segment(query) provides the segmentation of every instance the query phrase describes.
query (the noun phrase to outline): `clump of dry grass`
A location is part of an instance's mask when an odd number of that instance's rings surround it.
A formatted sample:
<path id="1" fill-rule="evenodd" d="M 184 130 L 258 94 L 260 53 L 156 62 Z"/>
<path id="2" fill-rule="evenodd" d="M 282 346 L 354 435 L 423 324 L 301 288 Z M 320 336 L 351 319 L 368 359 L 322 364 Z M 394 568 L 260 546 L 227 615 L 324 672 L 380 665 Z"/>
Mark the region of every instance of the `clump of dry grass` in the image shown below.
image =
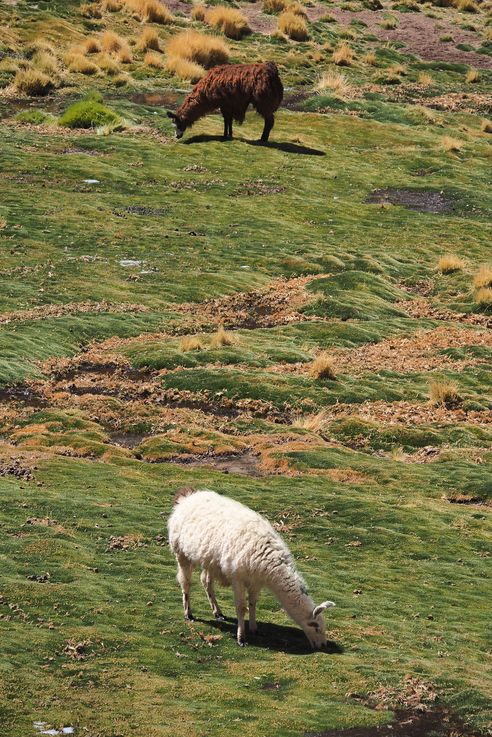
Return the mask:
<path id="1" fill-rule="evenodd" d="M 350 45 L 346 43 L 342 43 L 337 47 L 333 53 L 332 57 L 332 61 L 339 66 L 352 66 L 354 59 L 354 53 Z"/>
<path id="2" fill-rule="evenodd" d="M 181 339 L 180 344 L 180 348 L 182 352 L 188 352 L 198 350 L 203 350 L 203 345 L 201 339 L 197 336 L 186 336 Z"/>
<path id="3" fill-rule="evenodd" d="M 474 0 L 454 0 L 453 4 L 459 11 L 463 12 L 478 13 L 480 9 Z"/>
<path id="4" fill-rule="evenodd" d="M 415 112 L 420 113 L 424 117 L 426 121 L 433 125 L 437 125 L 440 123 L 440 119 L 434 110 L 425 106 L 421 105 L 416 105 L 414 108 Z"/>
<path id="5" fill-rule="evenodd" d="M 482 264 L 477 272 L 474 277 L 473 281 L 475 288 L 479 288 L 486 287 L 484 288 L 492 287 L 492 266 L 488 264 Z"/>
<path id="6" fill-rule="evenodd" d="M 205 74 L 205 68 L 202 66 L 190 60 L 176 56 L 167 56 L 165 63 L 165 68 L 181 79 L 195 83 Z"/>
<path id="7" fill-rule="evenodd" d="M 7 226 L 7 222 L 5 218 L 1 217 L 0 218 L 0 230 L 2 230 L 6 228 Z"/>
<path id="8" fill-rule="evenodd" d="M 32 57 L 32 64 L 37 70 L 46 74 L 52 78 L 59 74 L 59 66 L 56 57 L 52 54 L 45 51 L 39 51 Z"/>
<path id="9" fill-rule="evenodd" d="M 125 40 L 120 36 L 116 33 L 112 31 L 105 31 L 102 35 L 100 39 L 100 44 L 101 50 L 107 53 L 114 53 L 119 51 L 127 45 Z"/>
<path id="10" fill-rule="evenodd" d="M 362 59 L 363 62 L 371 66 L 375 66 L 377 63 L 377 57 L 375 53 L 373 52 L 368 52 Z"/>
<path id="11" fill-rule="evenodd" d="M 464 260 L 453 254 L 449 253 L 445 254 L 439 258 L 437 266 L 438 270 L 443 274 L 450 274 L 462 270 L 465 266 Z"/>
<path id="12" fill-rule="evenodd" d="M 205 22 L 209 25 L 219 30 L 229 38 L 238 40 L 251 32 L 246 16 L 239 10 L 225 6 L 217 5 L 207 10 L 205 14 Z"/>
<path id="13" fill-rule="evenodd" d="M 159 51 L 160 47 L 159 37 L 157 33 L 154 29 L 150 27 L 146 27 L 142 32 L 136 44 L 135 48 L 139 51 L 146 51 L 150 50 Z"/>
<path id="14" fill-rule="evenodd" d="M 325 352 L 322 352 L 314 359 L 309 368 L 309 374 L 316 379 L 336 379 L 336 376 L 333 358 Z"/>
<path id="15" fill-rule="evenodd" d="M 341 99 L 346 99 L 351 96 L 353 92 L 353 88 L 344 75 L 336 71 L 331 71 L 329 70 L 324 72 L 316 86 L 316 90 L 329 90 L 337 97 Z"/>
<path id="16" fill-rule="evenodd" d="M 407 71 L 406 67 L 401 64 L 396 63 L 392 65 L 387 69 L 387 70 L 389 74 L 392 74 L 400 76 L 406 76 L 407 72 Z"/>
<path id="17" fill-rule="evenodd" d="M 442 146 L 445 152 L 449 152 L 456 153 L 461 151 L 463 146 L 463 142 L 457 139 L 450 136 L 444 136 L 442 139 Z"/>
<path id="18" fill-rule="evenodd" d="M 288 4 L 288 0 L 263 0 L 263 12 L 267 14 L 275 14 L 283 12 L 287 8 Z"/>
<path id="19" fill-rule="evenodd" d="M 101 52 L 101 45 L 99 41 L 96 37 L 91 36 L 84 40 L 80 47 L 81 53 L 89 54 L 93 54 Z"/>
<path id="20" fill-rule="evenodd" d="M 485 287 L 478 289 L 476 293 L 474 298 L 476 303 L 480 305 L 488 306 L 492 305 L 492 288 L 488 287 Z"/>
<path id="21" fill-rule="evenodd" d="M 93 19 L 98 19 L 102 18 L 102 13 L 100 8 L 98 4 L 94 3 L 82 3 L 79 9 L 82 16 L 86 18 Z"/>
<path id="22" fill-rule="evenodd" d="M 352 40 L 352 41 L 357 39 L 358 35 L 357 31 L 354 28 L 350 27 L 344 27 L 346 28 L 341 28 L 338 33 L 338 37 L 344 39 Z"/>
<path id="23" fill-rule="evenodd" d="M 317 433 L 321 432 L 326 429 L 328 422 L 328 416 L 326 411 L 323 410 L 317 413 L 303 416 L 298 416 L 293 419 L 292 426 L 296 428 L 303 429 Z"/>
<path id="24" fill-rule="evenodd" d="M 128 46 L 125 46 L 119 50 L 116 55 L 119 62 L 123 64 L 130 64 L 133 60 L 132 54 Z"/>
<path id="25" fill-rule="evenodd" d="M 107 12 L 118 12 L 122 7 L 122 3 L 118 0 L 102 0 L 102 9 Z"/>
<path id="26" fill-rule="evenodd" d="M 165 64 L 163 59 L 161 55 L 154 51 L 147 51 L 144 56 L 144 64 L 149 67 L 154 68 L 160 69 L 165 68 Z"/>
<path id="27" fill-rule="evenodd" d="M 18 71 L 14 79 L 13 85 L 18 92 L 31 96 L 44 96 L 50 92 L 54 87 L 54 83 L 48 75 L 43 72 L 36 69 L 28 69 Z"/>
<path id="28" fill-rule="evenodd" d="M 226 64 L 229 59 L 229 50 L 227 46 L 221 39 L 195 31 L 189 30 L 178 34 L 170 39 L 166 48 L 168 57 L 176 59 L 179 58 L 193 63 L 207 69 L 219 64 Z M 183 76 L 175 69 L 169 69 L 180 76 Z"/>
<path id="29" fill-rule="evenodd" d="M 298 2 L 294 1 L 289 3 L 286 8 L 287 11 L 304 17 L 307 18 L 307 13 L 305 7 Z"/>
<path id="30" fill-rule="evenodd" d="M 143 22 L 153 22 L 163 25 L 171 23 L 173 19 L 173 17 L 167 6 L 162 3 L 158 0 L 124 0 L 125 5 L 135 18 Z"/>
<path id="31" fill-rule="evenodd" d="M 206 12 L 206 6 L 202 4 L 195 4 L 192 10 L 191 16 L 192 20 L 199 21 L 204 21 Z"/>
<path id="32" fill-rule="evenodd" d="M 429 397 L 431 402 L 437 406 L 442 406 L 448 408 L 458 405 L 461 402 L 461 398 L 458 392 L 458 388 L 455 382 L 444 379 L 437 379 L 430 382 L 429 387 Z"/>
<path id="33" fill-rule="evenodd" d="M 432 86 L 435 82 L 434 77 L 433 79 L 432 75 L 427 72 L 421 72 L 418 76 L 418 83 L 423 86 L 426 87 Z"/>
<path id="34" fill-rule="evenodd" d="M 102 54 L 97 61 L 100 70 L 111 76 L 116 75 L 119 71 L 119 66 L 116 60 L 112 57 L 106 54 Z"/>
<path id="35" fill-rule="evenodd" d="M 480 77 L 479 71 L 475 69 L 471 69 L 467 72 L 466 77 L 466 82 L 469 83 L 475 83 L 479 81 Z"/>
<path id="36" fill-rule="evenodd" d="M 484 118 L 481 122 L 481 131 L 485 133 L 492 133 L 492 121 L 485 119 Z"/>
<path id="37" fill-rule="evenodd" d="M 309 37 L 307 23 L 303 17 L 288 10 L 281 13 L 278 20 L 278 30 L 283 33 L 293 40 L 300 41 L 306 41 Z"/>
<path id="38" fill-rule="evenodd" d="M 388 16 L 381 21 L 379 25 L 384 29 L 389 30 L 393 30 L 398 27 L 398 21 L 396 17 L 392 16 Z"/>
<path id="39" fill-rule="evenodd" d="M 212 348 L 217 348 L 225 346 L 230 346 L 235 344 L 236 340 L 235 336 L 231 333 L 226 331 L 222 324 L 218 328 L 216 333 L 212 336 L 210 344 Z"/>
<path id="40" fill-rule="evenodd" d="M 94 75 L 99 71 L 99 67 L 95 63 L 88 59 L 79 51 L 75 50 L 67 53 L 65 57 L 65 62 L 70 72 L 83 74 L 86 75 Z"/>

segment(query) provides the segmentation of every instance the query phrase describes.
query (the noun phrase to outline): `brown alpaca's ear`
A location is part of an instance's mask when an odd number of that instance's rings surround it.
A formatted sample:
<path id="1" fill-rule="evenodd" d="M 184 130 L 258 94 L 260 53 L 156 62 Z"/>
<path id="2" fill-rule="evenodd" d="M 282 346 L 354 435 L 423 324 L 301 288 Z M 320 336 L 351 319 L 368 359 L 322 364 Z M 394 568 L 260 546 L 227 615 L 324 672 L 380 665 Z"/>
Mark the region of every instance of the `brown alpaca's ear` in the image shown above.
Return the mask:
<path id="1" fill-rule="evenodd" d="M 167 116 L 172 119 L 175 120 L 177 118 L 176 114 L 171 111 L 168 110 L 167 112 Z"/>

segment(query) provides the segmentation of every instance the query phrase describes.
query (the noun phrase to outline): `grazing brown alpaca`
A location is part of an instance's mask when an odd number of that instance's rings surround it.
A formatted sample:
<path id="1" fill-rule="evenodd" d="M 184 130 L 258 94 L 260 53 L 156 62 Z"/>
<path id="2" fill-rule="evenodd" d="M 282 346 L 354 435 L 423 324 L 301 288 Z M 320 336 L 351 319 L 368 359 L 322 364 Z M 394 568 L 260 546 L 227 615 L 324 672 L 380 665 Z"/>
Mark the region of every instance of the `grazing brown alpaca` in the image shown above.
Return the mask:
<path id="1" fill-rule="evenodd" d="M 274 114 L 283 99 L 283 88 L 276 65 L 272 62 L 267 63 L 228 65 L 214 67 L 200 80 L 175 113 L 168 111 L 168 116 L 172 119 L 176 129 L 176 138 L 181 138 L 185 130 L 203 116 L 217 109 L 221 110 L 224 120 L 224 139 L 232 138 L 232 123 L 233 119 L 240 123 L 244 121 L 247 109 L 250 103 L 265 120 L 261 141 L 265 143 L 274 124 Z"/>

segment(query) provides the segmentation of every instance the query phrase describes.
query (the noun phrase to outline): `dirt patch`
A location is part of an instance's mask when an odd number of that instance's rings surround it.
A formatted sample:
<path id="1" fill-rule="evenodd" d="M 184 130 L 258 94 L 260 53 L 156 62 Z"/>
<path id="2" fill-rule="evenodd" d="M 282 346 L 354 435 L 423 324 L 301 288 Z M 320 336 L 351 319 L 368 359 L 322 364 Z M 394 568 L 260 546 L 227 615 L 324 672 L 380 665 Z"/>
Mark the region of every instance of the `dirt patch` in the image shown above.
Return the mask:
<path id="1" fill-rule="evenodd" d="M 259 2 L 248 2 L 241 5 L 241 10 L 247 17 L 249 25 L 253 32 L 268 35 L 274 32 L 277 26 L 277 18 L 272 15 L 263 14 L 263 4 L 262 0 L 257 1 Z"/>
<path id="2" fill-rule="evenodd" d="M 471 51 L 463 51 L 455 47 L 459 44 L 469 44 L 475 46 L 477 42 L 477 35 L 472 32 L 466 31 L 440 18 L 431 18 L 420 12 L 402 13 L 392 8 L 391 15 L 397 18 L 399 25 L 394 30 L 384 29 L 379 25 L 386 14 L 386 9 L 377 12 L 366 10 L 354 13 L 330 5 L 330 13 L 335 17 L 337 21 L 345 25 L 350 25 L 352 20 L 362 20 L 366 25 L 365 33 L 373 34 L 383 41 L 402 41 L 405 45 L 404 52 L 415 54 L 425 61 L 442 61 L 450 63 L 463 63 L 479 68 L 490 68 L 490 60 L 488 56 Z M 451 44 L 440 40 L 443 35 L 451 35 L 454 40 Z M 308 16 L 314 20 L 319 10 L 315 9 L 308 9 Z"/>
<path id="3" fill-rule="evenodd" d="M 488 328 L 492 328 L 492 317 L 484 314 L 464 313 L 459 313 L 434 306 L 426 297 L 421 297 L 412 300 L 395 302 L 395 306 L 405 312 L 411 317 L 420 319 L 427 318 L 452 322 L 468 323 Z"/>
<path id="4" fill-rule="evenodd" d="M 145 545 L 140 535 L 128 534 L 130 535 L 118 536 L 113 536 L 109 538 L 106 552 L 109 552 L 117 550 L 133 550 L 140 547 L 144 547 Z"/>
<path id="5" fill-rule="evenodd" d="M 146 93 L 137 93 L 130 96 L 129 100 L 136 104 L 152 107 L 174 107 L 183 98 L 183 92 L 171 90 L 163 90 L 165 91 Z M 186 6 L 188 11 L 189 13 L 189 6 Z"/>
<path id="6" fill-rule="evenodd" d="M 109 439 L 111 443 L 119 447 L 131 449 L 135 448 L 146 439 L 152 436 L 151 433 L 119 432 L 110 433 Z"/>
<path id="7" fill-rule="evenodd" d="M 413 190 L 385 188 L 387 189 L 377 189 L 370 193 L 365 200 L 366 203 L 383 205 L 388 204 L 402 206 L 410 210 L 421 212 L 446 214 L 455 211 L 454 202 L 450 196 L 446 195 L 441 191 Z"/>
<path id="8" fill-rule="evenodd" d="M 458 493 L 453 495 L 451 494 L 442 496 L 443 500 L 450 502 L 448 503 L 467 505 L 485 505 L 486 501 L 482 498 L 476 495 L 460 494 Z"/>
<path id="9" fill-rule="evenodd" d="M 14 458 L 9 462 L 0 464 L 0 477 L 12 476 L 18 480 L 29 481 L 33 480 L 34 478 L 32 471 L 30 468 L 23 466 L 18 458 Z"/>
<path id="10" fill-rule="evenodd" d="M 3 402 L 9 403 L 14 402 L 19 402 L 28 406 L 39 408 L 46 407 L 46 400 L 36 391 L 30 385 L 15 385 L 0 390 L 0 403 Z"/>
<path id="11" fill-rule="evenodd" d="M 248 449 L 240 453 L 221 454 L 207 453 L 195 456 L 190 456 L 183 458 L 178 457 L 170 458 L 167 462 L 190 467 L 209 467 L 227 474 L 230 473 L 255 477 L 259 477 L 264 475 L 260 469 L 259 458 Z"/>
<path id="12" fill-rule="evenodd" d="M 115 313 L 138 312 L 145 312 L 149 309 L 144 306 L 137 304 L 123 303 L 119 304 L 103 301 L 101 302 L 88 302 L 72 303 L 57 305 L 46 305 L 35 308 L 9 313 L 0 314 L 0 324 L 7 324 L 14 321 L 18 321 L 39 320 L 47 318 L 53 318 L 76 314 L 108 312 Z"/>
<path id="13" fill-rule="evenodd" d="M 230 196 L 234 197 L 241 196 L 247 196 L 264 195 L 277 194 L 285 192 L 286 188 L 276 183 L 267 181 L 260 179 L 249 180 L 242 182 L 238 188 Z"/>

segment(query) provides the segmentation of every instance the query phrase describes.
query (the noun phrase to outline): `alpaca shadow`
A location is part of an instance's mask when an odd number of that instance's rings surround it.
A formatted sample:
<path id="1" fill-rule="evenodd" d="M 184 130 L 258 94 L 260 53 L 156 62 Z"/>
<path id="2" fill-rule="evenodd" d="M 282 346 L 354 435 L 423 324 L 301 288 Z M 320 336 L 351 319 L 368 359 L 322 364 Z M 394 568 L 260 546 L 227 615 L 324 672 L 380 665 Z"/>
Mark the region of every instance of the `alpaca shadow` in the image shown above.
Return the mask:
<path id="1" fill-rule="evenodd" d="M 288 142 L 280 143 L 271 141 L 267 142 L 263 142 L 259 140 L 249 140 L 241 138 L 225 139 L 221 135 L 199 134 L 182 140 L 183 144 L 187 145 L 214 142 L 228 143 L 232 141 L 240 142 L 249 145 L 280 150 L 287 153 L 315 156 L 326 156 L 325 152 L 320 150 Z"/>
<path id="2" fill-rule="evenodd" d="M 200 134 L 199 135 L 191 136 L 190 138 L 182 139 L 181 143 L 186 145 L 203 143 L 212 142 L 219 142 L 228 143 L 233 139 L 224 139 L 223 135 Z"/>
<path id="3" fill-rule="evenodd" d="M 310 655 L 314 653 L 301 630 L 293 627 L 262 622 L 258 622 L 258 633 L 253 636 L 246 631 L 246 638 L 249 646 L 263 648 L 295 655 Z M 237 619 L 227 617 L 223 620 L 196 618 L 195 621 L 205 624 L 235 637 L 237 626 Z M 340 654 L 344 652 L 342 646 L 333 641 L 328 641 L 327 646 L 322 652 L 326 654 Z"/>

